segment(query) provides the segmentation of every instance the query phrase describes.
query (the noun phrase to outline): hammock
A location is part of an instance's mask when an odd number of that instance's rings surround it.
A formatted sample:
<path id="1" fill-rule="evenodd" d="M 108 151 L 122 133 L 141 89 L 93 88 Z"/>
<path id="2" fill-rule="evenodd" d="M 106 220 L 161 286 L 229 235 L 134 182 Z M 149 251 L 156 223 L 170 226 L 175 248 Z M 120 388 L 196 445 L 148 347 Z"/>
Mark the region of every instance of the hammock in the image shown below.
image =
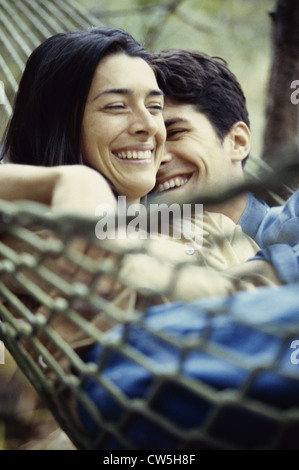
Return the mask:
<path id="1" fill-rule="evenodd" d="M 31 52 L 45 39 L 57 33 L 79 29 L 86 29 L 102 23 L 74 1 L 68 0 L 64 1 L 56 0 L 51 1 L 33 0 L 0 0 L 0 79 L 5 85 L 5 89 L 4 102 L 1 107 L 0 136 L 4 129 L 7 121 L 11 115 L 13 100 L 18 87 L 18 83 L 24 68 L 25 63 Z"/>
<path id="2" fill-rule="evenodd" d="M 173 278 L 166 287 L 150 291 L 139 290 L 142 298 L 141 311 L 132 309 L 128 303 L 110 301 L 111 291 L 128 294 L 136 288 L 120 271 L 125 254 L 137 252 L 115 246 L 108 240 L 98 240 L 94 235 L 94 220 L 77 217 L 56 217 L 45 214 L 44 208 L 34 204 L 0 202 L 0 228 L 9 237 L 22 242 L 23 249 L 20 253 L 1 241 L 0 316 L 0 338 L 19 366 L 32 383 L 62 428 L 78 449 L 190 449 L 299 448 L 297 439 L 299 382 L 296 349 L 299 332 L 298 309 L 298 285 L 263 288 L 226 297 L 208 298 L 185 304 L 181 302 L 161 304 L 160 296 L 171 292 Z M 73 242 L 80 239 L 107 253 L 100 263 L 86 253 L 75 250 Z M 54 267 L 58 260 L 66 263 L 66 272 L 81 271 L 79 281 L 72 282 L 70 277 L 61 278 Z M 33 231 L 36 226 L 43 227 L 51 236 L 42 238 Z M 148 244 L 138 251 L 145 256 Z M 180 332 L 181 324 L 186 325 L 186 331 Z M 106 285 L 102 294 L 97 288 Z M 13 294 L 16 289 L 23 295 Z"/>
<path id="3" fill-rule="evenodd" d="M 255 291 L 191 302 L 161 303 L 162 297 L 171 295 L 179 269 L 173 275 L 166 286 L 159 286 L 154 290 L 139 289 L 140 301 L 136 310 L 130 302 L 137 287 L 121 275 L 124 256 L 132 254 L 146 255 L 151 248 L 146 244 L 134 248 L 95 238 L 94 220 L 75 216 L 61 217 L 47 214 L 43 206 L 30 203 L 10 203 L 0 200 L 0 228 L 2 235 L 21 243 L 22 251 L 17 250 L 0 240 L 0 339 L 33 385 L 61 427 L 78 449 L 281 449 L 298 448 L 299 404 L 299 379 L 296 350 L 299 333 L 298 306 L 298 285 L 259 289 Z M 18 79 L 31 50 L 47 37 L 60 31 L 87 27 L 99 23 L 73 1 L 51 1 L 25 0 L 12 2 L 0 0 L 1 44 L 0 77 L 5 84 L 4 114 L 9 117 Z M 100 264 L 86 249 L 77 251 L 78 241 L 83 247 L 90 246 L 106 255 Z M 61 277 L 55 266 L 58 261 L 66 273 L 81 273 L 74 284 L 71 276 Z M 37 226 L 46 232 L 43 238 L 36 231 Z"/>

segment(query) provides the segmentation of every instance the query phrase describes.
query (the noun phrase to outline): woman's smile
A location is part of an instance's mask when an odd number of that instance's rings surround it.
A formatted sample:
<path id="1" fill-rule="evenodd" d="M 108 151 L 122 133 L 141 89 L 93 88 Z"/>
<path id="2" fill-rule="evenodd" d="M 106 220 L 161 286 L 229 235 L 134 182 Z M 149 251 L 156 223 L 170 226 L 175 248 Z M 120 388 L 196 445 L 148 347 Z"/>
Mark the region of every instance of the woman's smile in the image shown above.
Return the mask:
<path id="1" fill-rule="evenodd" d="M 107 57 L 100 62 L 95 72 L 87 100 L 83 118 L 81 141 L 82 154 L 85 162 L 106 176 L 113 186 L 118 194 L 124 195 L 131 199 L 139 198 L 145 195 L 155 186 L 156 176 L 161 160 L 166 134 L 162 113 L 164 98 L 158 87 L 154 73 L 148 64 L 142 59 L 138 57 L 130 57 L 123 53 L 116 53 Z"/>

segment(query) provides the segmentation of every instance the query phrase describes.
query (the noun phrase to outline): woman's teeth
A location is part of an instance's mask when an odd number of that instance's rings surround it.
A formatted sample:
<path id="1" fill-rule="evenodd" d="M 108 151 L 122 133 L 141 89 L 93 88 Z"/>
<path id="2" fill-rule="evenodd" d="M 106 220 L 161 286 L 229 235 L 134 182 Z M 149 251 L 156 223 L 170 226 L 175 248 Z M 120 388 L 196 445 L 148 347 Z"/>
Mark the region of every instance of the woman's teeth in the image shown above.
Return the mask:
<path id="1" fill-rule="evenodd" d="M 152 152 L 151 150 L 147 150 L 145 151 L 133 151 L 119 152 L 115 154 L 118 158 L 123 159 L 127 159 L 142 160 L 151 159 Z"/>
<path id="2" fill-rule="evenodd" d="M 187 183 L 189 179 L 187 178 L 179 177 L 175 177 L 177 178 L 173 178 L 163 183 L 159 184 L 157 191 L 160 192 L 166 191 L 166 190 L 174 188 L 174 187 L 178 187 L 182 186 Z"/>

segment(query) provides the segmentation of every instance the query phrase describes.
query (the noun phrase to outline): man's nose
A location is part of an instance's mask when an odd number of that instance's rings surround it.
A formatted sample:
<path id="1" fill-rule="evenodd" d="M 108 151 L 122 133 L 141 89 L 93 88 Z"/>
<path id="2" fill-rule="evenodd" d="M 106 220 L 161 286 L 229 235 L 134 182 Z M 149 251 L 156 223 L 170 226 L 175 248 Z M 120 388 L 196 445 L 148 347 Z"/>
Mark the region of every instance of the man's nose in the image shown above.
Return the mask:
<path id="1" fill-rule="evenodd" d="M 161 165 L 168 163 L 172 160 L 172 154 L 168 151 L 167 146 L 168 145 L 165 145 L 163 151 L 161 162 Z"/>

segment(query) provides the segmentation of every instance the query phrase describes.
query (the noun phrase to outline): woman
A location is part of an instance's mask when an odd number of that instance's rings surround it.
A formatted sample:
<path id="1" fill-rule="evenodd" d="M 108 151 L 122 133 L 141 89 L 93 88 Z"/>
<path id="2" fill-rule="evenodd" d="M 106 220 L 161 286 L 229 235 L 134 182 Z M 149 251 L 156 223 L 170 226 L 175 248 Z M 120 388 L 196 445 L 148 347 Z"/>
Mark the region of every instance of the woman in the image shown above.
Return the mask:
<path id="1" fill-rule="evenodd" d="M 111 185 L 118 194 L 125 194 L 131 198 L 143 196 L 154 186 L 156 172 L 160 162 L 165 133 L 162 115 L 163 96 L 157 85 L 146 51 L 128 34 L 120 30 L 107 28 L 95 28 L 88 32 L 75 32 L 59 34 L 48 39 L 33 52 L 28 61 L 18 91 L 14 111 L 6 136 L 2 153 L 10 162 L 42 166 L 48 166 L 84 164 L 92 167 L 109 179 Z"/>
<path id="2" fill-rule="evenodd" d="M 43 202 L 61 201 L 66 190 L 64 182 L 74 175 L 79 187 L 72 187 L 72 197 L 77 189 L 76 200 L 72 207 L 85 207 L 85 202 L 81 205 L 80 199 L 88 200 L 89 213 L 94 214 L 94 210 L 100 202 L 115 204 L 115 195 L 120 194 L 126 196 L 128 202 L 135 201 L 148 193 L 155 186 L 155 178 L 160 162 L 165 136 L 165 129 L 162 115 L 163 95 L 159 89 L 146 52 L 130 35 L 118 29 L 95 28 L 88 32 L 74 32 L 59 34 L 46 40 L 30 56 L 20 83 L 13 114 L 5 138 L 1 156 L 14 165 L 2 165 L 2 177 L 7 179 L 1 190 L 1 196 L 7 199 L 31 199 Z M 75 347 L 85 344 L 86 337 L 80 330 L 62 318 L 53 318 L 51 324 L 61 335 Z M 90 282 L 90 276 L 76 270 L 73 265 L 60 258 L 48 261 L 48 266 L 71 282 Z M 109 289 L 102 279 L 100 293 L 116 303 L 126 310 L 137 294 L 126 287 L 115 292 L 113 281 Z M 17 240 L 8 237 L 5 242 L 17 251 L 23 251 Z M 37 313 L 50 314 L 48 307 L 38 307 Z M 102 258 L 102 251 L 93 249 L 93 255 Z M 23 294 L 19 286 L 11 286 L 19 295 Z M 69 166 L 72 173 L 61 171 L 62 166 Z M 86 252 L 86 243 L 80 244 L 80 252 Z M 63 204 L 63 211 L 69 209 L 69 204 Z M 55 289 L 50 296 L 60 295 Z M 81 189 L 80 176 L 85 184 Z M 49 287 L 42 284 L 44 290 L 48 291 Z M 54 167 L 50 173 L 46 167 Z M 34 282 L 40 283 L 33 275 Z M 78 251 L 77 243 L 73 250 Z M 87 181 L 91 184 L 89 192 Z M 58 353 L 54 347 L 53 354 Z M 43 168 L 36 169 L 32 165 Z"/>

